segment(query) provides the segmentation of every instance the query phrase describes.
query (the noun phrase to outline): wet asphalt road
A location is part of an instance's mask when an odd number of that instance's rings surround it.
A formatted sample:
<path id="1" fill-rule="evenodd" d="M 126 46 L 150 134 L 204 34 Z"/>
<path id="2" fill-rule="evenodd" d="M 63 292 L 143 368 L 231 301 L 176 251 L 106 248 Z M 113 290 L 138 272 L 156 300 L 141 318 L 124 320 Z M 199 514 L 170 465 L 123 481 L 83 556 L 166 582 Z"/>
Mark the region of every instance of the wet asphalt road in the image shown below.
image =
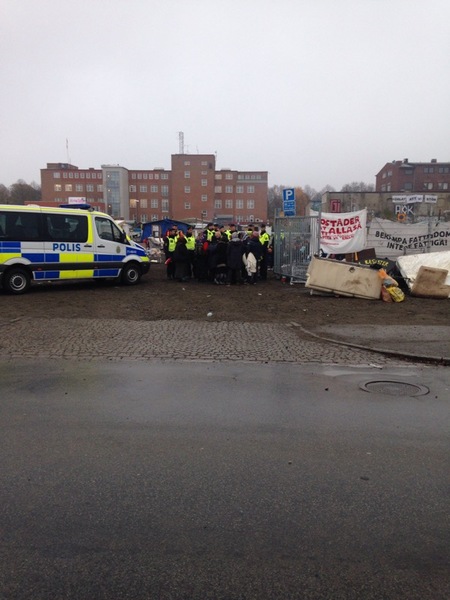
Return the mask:
<path id="1" fill-rule="evenodd" d="M 321 365 L 172 362 L 84 362 L 30 359 L 0 362 L 0 482 L 1 530 L 0 596 L 1 600 L 192 599 L 380 599 L 437 600 L 450 597 L 449 556 L 449 369 L 423 366 L 389 366 L 382 369 Z M 393 379 L 429 386 L 430 394 L 415 397 L 363 392 L 357 384 L 374 379 Z"/>

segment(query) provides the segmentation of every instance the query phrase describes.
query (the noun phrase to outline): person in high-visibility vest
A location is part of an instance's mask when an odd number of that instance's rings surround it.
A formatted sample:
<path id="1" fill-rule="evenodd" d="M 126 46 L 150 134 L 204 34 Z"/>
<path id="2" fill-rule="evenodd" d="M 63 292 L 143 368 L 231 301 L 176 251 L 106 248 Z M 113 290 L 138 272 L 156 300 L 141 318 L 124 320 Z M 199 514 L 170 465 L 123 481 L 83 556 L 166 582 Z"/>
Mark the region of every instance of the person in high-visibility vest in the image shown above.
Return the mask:
<path id="1" fill-rule="evenodd" d="M 213 223 L 208 223 L 207 227 L 204 231 L 204 235 L 207 242 L 209 243 L 213 240 L 215 233 L 215 228 Z"/>
<path id="2" fill-rule="evenodd" d="M 229 227 L 225 232 L 226 235 L 228 239 L 228 241 L 230 241 L 232 237 L 232 234 L 236 232 L 236 226 L 234 223 L 230 223 L 229 226 Z"/>
<path id="3" fill-rule="evenodd" d="M 266 225 L 262 223 L 261 227 L 259 239 L 262 247 L 261 257 L 259 265 L 259 271 L 260 279 L 264 281 L 267 279 L 268 257 L 268 250 L 270 239 L 270 237 L 266 230 Z"/>
<path id="4" fill-rule="evenodd" d="M 174 254 L 176 246 L 177 236 L 177 229 L 173 228 L 168 230 L 164 239 L 164 251 L 166 259 L 165 263 L 166 265 L 166 273 L 168 279 L 174 279 L 175 271 L 175 267 Z"/>
<path id="5" fill-rule="evenodd" d="M 189 258 L 190 276 L 192 276 L 194 260 L 195 258 L 195 252 L 196 240 L 194 235 L 194 231 L 192 226 L 188 226 L 185 237 L 186 241 L 186 248 L 188 252 Z"/>

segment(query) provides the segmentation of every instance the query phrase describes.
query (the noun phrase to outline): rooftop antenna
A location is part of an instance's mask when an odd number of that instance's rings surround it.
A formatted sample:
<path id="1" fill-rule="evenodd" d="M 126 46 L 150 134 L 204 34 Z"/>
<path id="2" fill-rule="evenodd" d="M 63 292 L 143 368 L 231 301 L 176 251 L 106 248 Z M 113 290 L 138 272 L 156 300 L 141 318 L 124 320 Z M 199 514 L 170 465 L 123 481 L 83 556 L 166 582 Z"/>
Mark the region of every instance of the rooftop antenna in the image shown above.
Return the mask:
<path id="1" fill-rule="evenodd" d="M 184 148 L 184 133 L 180 131 L 178 134 L 179 136 L 179 154 L 183 154 L 185 153 Z"/>
<path id="2" fill-rule="evenodd" d="M 71 162 L 69 154 L 69 142 L 67 137 L 66 140 L 66 147 L 67 161 L 70 165 L 71 163 Z"/>

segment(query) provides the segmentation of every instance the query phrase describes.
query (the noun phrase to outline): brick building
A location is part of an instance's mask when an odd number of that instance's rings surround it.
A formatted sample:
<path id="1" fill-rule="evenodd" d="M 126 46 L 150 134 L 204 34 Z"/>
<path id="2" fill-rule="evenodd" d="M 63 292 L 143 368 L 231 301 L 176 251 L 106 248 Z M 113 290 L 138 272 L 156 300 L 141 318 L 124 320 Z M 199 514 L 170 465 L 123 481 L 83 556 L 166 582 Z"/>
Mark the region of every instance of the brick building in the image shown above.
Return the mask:
<path id="1" fill-rule="evenodd" d="M 46 168 L 41 170 L 42 205 L 55 206 L 65 203 L 87 203 L 114 216 L 138 222 L 154 221 L 169 218 L 191 222 L 233 222 L 245 224 L 267 221 L 268 172 L 264 171 L 243 172 L 229 169 L 216 170 L 216 157 L 212 154 L 172 154 L 171 171 L 160 168 L 145 170 L 130 170 L 118 165 L 102 165 L 100 169 L 82 169 L 67 163 L 48 163 Z"/>
<path id="2" fill-rule="evenodd" d="M 434 158 L 429 163 L 415 162 L 410 162 L 407 158 L 402 161 L 393 161 L 385 165 L 376 176 L 376 186 L 375 191 L 380 192 L 414 192 L 418 193 L 431 192 L 446 192 L 450 190 L 450 162 L 439 162 Z"/>

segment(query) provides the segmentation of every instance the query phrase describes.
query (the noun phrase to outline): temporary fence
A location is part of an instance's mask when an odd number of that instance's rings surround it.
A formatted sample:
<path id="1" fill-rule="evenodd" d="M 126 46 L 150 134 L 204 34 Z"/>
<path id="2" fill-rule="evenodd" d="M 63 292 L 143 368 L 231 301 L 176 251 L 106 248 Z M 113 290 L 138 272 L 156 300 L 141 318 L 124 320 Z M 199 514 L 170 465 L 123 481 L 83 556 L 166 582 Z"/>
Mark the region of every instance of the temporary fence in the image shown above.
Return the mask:
<path id="1" fill-rule="evenodd" d="M 274 266 L 274 274 L 279 277 L 288 277 L 291 283 L 304 283 L 306 280 L 306 273 L 310 262 L 313 255 L 320 253 L 320 237 L 319 216 L 305 217 L 279 217 L 275 219 L 273 231 Z"/>

